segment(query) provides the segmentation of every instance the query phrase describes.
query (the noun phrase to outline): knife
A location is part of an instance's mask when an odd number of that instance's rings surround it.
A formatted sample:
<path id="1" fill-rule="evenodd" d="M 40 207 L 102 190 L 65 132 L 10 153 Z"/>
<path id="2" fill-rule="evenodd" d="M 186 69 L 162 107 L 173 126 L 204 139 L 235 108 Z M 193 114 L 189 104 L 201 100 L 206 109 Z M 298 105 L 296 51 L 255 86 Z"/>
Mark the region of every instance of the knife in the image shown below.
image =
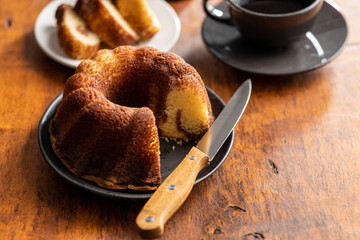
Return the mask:
<path id="1" fill-rule="evenodd" d="M 204 168 L 208 166 L 234 128 L 244 111 L 248 103 L 250 96 L 252 87 L 251 80 L 248 79 L 237 89 L 233 96 L 209 129 L 198 143 L 196 147 L 193 147 L 183 160 L 177 167 L 158 188 L 144 206 L 136 218 L 136 223 L 138 231 L 143 238 L 154 238 L 160 236 L 164 230 L 164 225 L 167 221 L 183 203 L 190 193 L 199 172 Z"/>

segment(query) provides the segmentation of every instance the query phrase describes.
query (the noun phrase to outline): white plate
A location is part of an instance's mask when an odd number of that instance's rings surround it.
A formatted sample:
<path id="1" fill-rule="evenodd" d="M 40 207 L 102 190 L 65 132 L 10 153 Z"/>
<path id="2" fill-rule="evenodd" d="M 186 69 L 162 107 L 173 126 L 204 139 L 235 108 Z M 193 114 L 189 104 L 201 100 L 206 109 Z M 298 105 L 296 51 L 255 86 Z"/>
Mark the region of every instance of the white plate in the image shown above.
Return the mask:
<path id="1" fill-rule="evenodd" d="M 58 6 L 65 3 L 74 6 L 77 0 L 54 0 L 49 3 L 40 13 L 36 19 L 34 32 L 37 43 L 46 55 L 55 61 L 61 64 L 75 69 L 82 60 L 73 59 L 66 55 L 65 53 L 59 45 L 57 35 L 55 13 Z M 148 0 L 148 3 L 153 12 L 157 17 L 160 23 L 160 30 L 154 37 L 149 40 L 139 42 L 135 47 L 146 46 L 151 46 L 163 51 L 169 51 L 176 43 L 179 37 L 181 29 L 180 21 L 174 9 L 164 0 Z"/>

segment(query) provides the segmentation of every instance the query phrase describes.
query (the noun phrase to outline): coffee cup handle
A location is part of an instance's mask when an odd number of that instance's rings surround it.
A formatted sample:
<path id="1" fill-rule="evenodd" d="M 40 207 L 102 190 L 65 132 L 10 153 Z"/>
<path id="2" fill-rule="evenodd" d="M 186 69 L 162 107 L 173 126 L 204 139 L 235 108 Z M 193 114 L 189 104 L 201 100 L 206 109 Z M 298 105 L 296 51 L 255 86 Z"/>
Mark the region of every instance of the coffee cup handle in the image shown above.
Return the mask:
<path id="1" fill-rule="evenodd" d="M 224 15 L 222 11 L 212 6 L 207 4 L 208 0 L 203 0 L 203 6 L 204 10 L 207 15 L 208 16 L 214 20 L 216 20 L 216 21 L 230 25 L 233 25 L 231 19 L 231 17 L 221 17 L 221 15 Z"/>

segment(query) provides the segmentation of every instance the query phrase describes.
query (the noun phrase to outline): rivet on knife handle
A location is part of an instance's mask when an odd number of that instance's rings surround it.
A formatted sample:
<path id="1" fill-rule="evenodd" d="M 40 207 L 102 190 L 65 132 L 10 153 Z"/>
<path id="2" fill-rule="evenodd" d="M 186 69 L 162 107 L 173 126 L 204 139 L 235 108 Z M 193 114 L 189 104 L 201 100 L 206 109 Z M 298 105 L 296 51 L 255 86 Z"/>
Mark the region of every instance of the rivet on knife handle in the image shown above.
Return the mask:
<path id="1" fill-rule="evenodd" d="M 145 238 L 154 238 L 160 236 L 164 230 L 164 225 L 166 222 L 184 202 L 190 193 L 199 172 L 204 168 L 210 164 L 209 157 L 194 146 L 179 165 L 167 178 L 154 193 L 150 199 L 147 202 L 139 214 L 136 219 L 136 225 L 141 236 Z"/>

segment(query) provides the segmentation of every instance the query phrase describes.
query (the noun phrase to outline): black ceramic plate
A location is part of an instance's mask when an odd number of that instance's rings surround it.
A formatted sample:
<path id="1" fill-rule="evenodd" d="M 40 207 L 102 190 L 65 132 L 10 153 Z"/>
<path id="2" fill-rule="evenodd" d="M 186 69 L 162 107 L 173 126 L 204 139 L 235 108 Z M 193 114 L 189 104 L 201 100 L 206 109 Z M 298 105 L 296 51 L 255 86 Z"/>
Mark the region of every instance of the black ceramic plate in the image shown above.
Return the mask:
<path id="1" fill-rule="evenodd" d="M 273 49 L 265 48 L 250 44 L 242 38 L 240 34 L 235 27 L 223 24 L 215 21 L 207 17 L 204 22 L 202 28 L 202 37 L 210 52 L 222 62 L 235 68 L 250 73 L 264 75 L 275 76 L 295 74 L 301 73 L 316 69 L 323 66 L 328 63 L 339 54 L 345 43 L 347 36 L 347 25 L 344 18 L 338 10 L 338 6 L 332 1 L 324 1 L 324 3 L 318 17 L 312 29 L 301 39 L 293 43 L 286 47 Z M 222 2 L 217 8 L 223 10 L 226 16 L 228 13 L 228 7 Z"/>
<path id="2" fill-rule="evenodd" d="M 62 97 L 61 93 L 49 106 L 41 118 L 38 131 L 39 143 L 43 156 L 51 167 L 61 176 L 70 182 L 84 189 L 96 194 L 107 197 L 119 199 L 130 199 L 134 200 L 147 199 L 152 195 L 152 191 L 143 192 L 128 190 L 111 190 L 100 187 L 94 183 L 78 177 L 73 174 L 66 168 L 55 154 L 52 149 L 48 131 L 49 124 L 54 115 Z M 178 145 L 176 142 L 169 140 L 169 142 L 164 139 L 160 139 L 161 161 L 161 175 L 163 181 L 177 166 L 195 144 L 194 142 L 183 142 L 182 146 Z M 197 177 L 195 184 L 200 182 L 210 176 L 223 162 L 226 158 L 233 144 L 234 136 L 234 132 L 232 132 L 209 166 L 202 170 Z M 225 105 L 223 101 L 211 90 L 207 88 L 208 94 L 212 105 L 212 109 L 215 116 L 219 115 Z"/>

